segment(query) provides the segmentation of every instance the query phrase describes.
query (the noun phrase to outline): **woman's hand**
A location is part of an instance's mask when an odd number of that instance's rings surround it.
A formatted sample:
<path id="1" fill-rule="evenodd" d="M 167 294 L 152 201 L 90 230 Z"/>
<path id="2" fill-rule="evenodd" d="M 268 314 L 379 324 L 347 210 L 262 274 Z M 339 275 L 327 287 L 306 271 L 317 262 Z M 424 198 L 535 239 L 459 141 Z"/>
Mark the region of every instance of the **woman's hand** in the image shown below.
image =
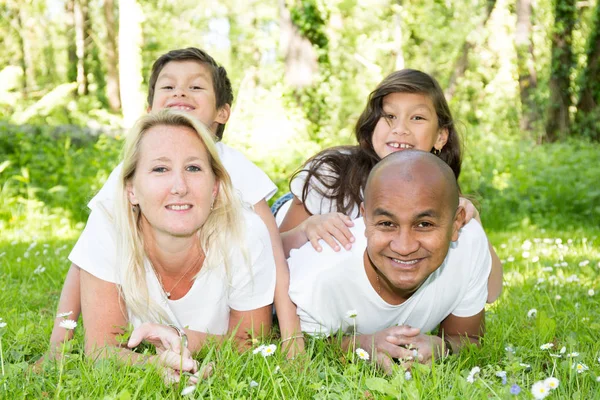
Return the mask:
<path id="1" fill-rule="evenodd" d="M 463 197 L 459 197 L 459 207 L 463 207 L 465 211 L 465 217 L 464 224 L 467 224 L 470 220 L 474 218 L 476 220 L 481 224 L 480 215 L 478 210 L 477 209 L 469 199 Z"/>
<path id="2" fill-rule="evenodd" d="M 340 244 L 347 250 L 351 249 L 354 238 L 349 228 L 354 226 L 353 221 L 347 216 L 341 213 L 335 212 L 318 215 L 313 215 L 301 223 L 301 229 L 316 251 L 321 252 L 322 248 L 319 243 L 319 239 L 323 240 L 336 252 L 340 250 Z"/>
<path id="3" fill-rule="evenodd" d="M 199 371 L 199 366 L 197 361 L 192 358 L 190 350 L 182 343 L 182 339 L 174 328 L 166 325 L 151 323 L 144 323 L 134 330 L 127 344 L 128 348 L 133 348 L 139 345 L 143 341 L 154 345 L 158 354 L 151 359 L 163 368 L 165 383 L 179 382 L 182 374 L 186 372 L 191 374 L 189 382 L 193 384 L 197 383 L 200 377 L 209 377 L 213 368 L 212 364 L 207 365 L 203 371 Z"/>

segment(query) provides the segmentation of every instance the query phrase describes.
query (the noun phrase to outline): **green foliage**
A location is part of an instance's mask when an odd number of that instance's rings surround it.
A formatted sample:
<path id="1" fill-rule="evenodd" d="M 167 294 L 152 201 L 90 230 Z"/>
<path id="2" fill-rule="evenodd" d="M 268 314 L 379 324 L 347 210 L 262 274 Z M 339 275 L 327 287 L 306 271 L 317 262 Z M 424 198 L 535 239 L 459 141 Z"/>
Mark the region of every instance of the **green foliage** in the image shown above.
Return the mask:
<path id="1" fill-rule="evenodd" d="M 38 219 L 38 230 L 44 227 L 58 229 L 61 224 L 68 226 L 72 223 L 83 222 L 87 217 L 87 202 L 100 187 L 116 164 L 120 141 L 105 135 L 94 135 L 89 130 L 73 127 L 56 128 L 0 124 L 0 159 L 4 160 L 0 174 L 0 202 L 2 206 L 0 214 L 0 225 L 3 229 L 33 227 L 34 219 Z"/>
<path id="2" fill-rule="evenodd" d="M 527 398 L 534 382 L 553 376 L 561 382 L 549 398 L 596 398 L 600 373 L 600 345 L 597 339 L 599 312 L 597 303 L 600 275 L 599 230 L 589 225 L 577 230 L 542 230 L 531 228 L 515 233 L 499 231 L 490 238 L 497 244 L 499 256 L 505 261 L 505 288 L 500 300 L 486 309 L 486 332 L 482 348 L 472 347 L 431 366 L 415 365 L 408 377 L 399 365 L 390 376 L 325 340 L 311 338 L 307 342 L 307 353 L 288 361 L 282 355 L 279 339 L 267 338 L 254 345 L 274 343 L 279 345 L 273 356 L 267 357 L 248 351 L 239 355 L 230 341 L 218 346 L 210 343 L 194 356 L 203 364 L 215 362 L 215 373 L 197 386 L 190 398 L 279 399 L 452 399 L 515 398 L 510 393 L 511 384 L 520 385 L 522 392 L 519 398 Z M 3 373 L 0 377 L 0 398 L 102 398 L 111 399 L 156 398 L 186 398 L 180 395 L 185 385 L 164 385 L 160 371 L 152 366 L 128 366 L 113 360 L 92 361 L 84 356 L 82 324 L 77 327 L 74 340 L 65 345 L 63 361 L 46 361 L 38 371 L 32 366 L 45 352 L 55 317 L 55 307 L 68 265 L 65 260 L 73 241 L 54 238 L 35 242 L 7 241 L 0 238 L 0 280 L 4 283 L 0 295 L 0 317 L 6 326 L 0 327 Z M 480 370 L 471 384 L 465 379 L 476 365 Z M 574 367 L 579 362 L 590 368 L 578 374 Z M 506 384 L 495 374 L 506 371 Z M 539 347 L 548 343 L 553 344 L 547 351 Z"/>

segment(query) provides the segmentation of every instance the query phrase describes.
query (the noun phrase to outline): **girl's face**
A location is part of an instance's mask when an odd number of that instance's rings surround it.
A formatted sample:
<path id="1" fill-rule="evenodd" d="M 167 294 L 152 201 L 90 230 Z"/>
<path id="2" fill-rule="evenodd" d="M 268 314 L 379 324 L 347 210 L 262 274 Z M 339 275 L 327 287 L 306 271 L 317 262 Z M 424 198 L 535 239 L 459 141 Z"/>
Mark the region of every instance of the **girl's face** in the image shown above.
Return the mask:
<path id="1" fill-rule="evenodd" d="M 376 124 L 372 137 L 373 148 L 378 156 L 382 158 L 394 152 L 409 149 L 416 149 L 430 152 L 434 147 L 440 151 L 448 140 L 448 132 L 446 128 L 440 129 L 435 108 L 430 98 L 426 94 L 396 92 L 386 95 L 383 99 L 383 115 Z"/>

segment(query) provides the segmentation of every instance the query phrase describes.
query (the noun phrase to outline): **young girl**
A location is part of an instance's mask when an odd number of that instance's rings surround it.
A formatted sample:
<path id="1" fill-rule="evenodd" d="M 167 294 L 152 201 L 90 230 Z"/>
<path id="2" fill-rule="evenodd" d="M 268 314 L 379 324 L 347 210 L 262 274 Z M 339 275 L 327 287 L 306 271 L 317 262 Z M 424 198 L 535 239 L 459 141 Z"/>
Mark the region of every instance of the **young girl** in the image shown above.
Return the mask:
<path id="1" fill-rule="evenodd" d="M 369 173 L 375 164 L 390 153 L 407 149 L 417 149 L 434 153 L 449 165 L 458 179 L 461 168 L 461 145 L 448 104 L 437 81 L 427 74 L 417 70 L 405 69 L 393 73 L 384 79 L 370 95 L 365 109 L 357 122 L 355 132 L 358 145 L 336 147 L 324 150 L 308 160 L 302 169 L 294 175 L 290 184 L 290 190 L 294 196 L 280 227 L 285 253 L 289 256 L 289 251 L 310 241 L 316 250 L 320 251 L 319 239 L 323 240 L 338 252 L 341 246 L 349 250 L 354 239 L 348 228 L 353 226 L 352 219 L 359 217 L 359 206 L 363 199 L 363 190 Z M 492 269 L 488 282 L 488 302 L 494 302 L 500 294 L 502 287 L 502 265 L 490 243 L 490 251 L 492 255 Z M 480 222 L 479 214 L 470 201 L 461 197 L 461 203 L 467 210 L 467 219 L 474 218 Z"/>

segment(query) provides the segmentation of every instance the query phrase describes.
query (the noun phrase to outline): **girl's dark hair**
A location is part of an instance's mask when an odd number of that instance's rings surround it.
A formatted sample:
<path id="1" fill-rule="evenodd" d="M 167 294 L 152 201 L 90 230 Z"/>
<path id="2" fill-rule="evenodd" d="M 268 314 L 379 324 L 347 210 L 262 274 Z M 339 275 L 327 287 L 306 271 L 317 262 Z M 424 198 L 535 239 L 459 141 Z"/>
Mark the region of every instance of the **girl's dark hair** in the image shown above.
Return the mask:
<path id="1" fill-rule="evenodd" d="M 380 159 L 373 148 L 372 137 L 376 124 L 383 115 L 383 99 L 386 95 L 394 93 L 415 93 L 427 95 L 431 99 L 437 114 L 439 129 L 448 129 L 448 140 L 438 156 L 449 165 L 458 179 L 461 168 L 461 145 L 448 104 L 441 88 L 436 80 L 428 74 L 417 70 L 403 69 L 387 76 L 370 95 L 366 106 L 356 123 L 355 134 L 358 145 L 336 147 L 324 150 L 309 159 L 301 170 L 295 173 L 292 179 L 301 172 L 307 172 L 301 199 L 304 205 L 310 189 L 329 199 L 336 205 L 337 211 L 353 217 L 358 217 L 358 215 L 349 215 L 355 206 L 364 201 L 362 191 L 365 186 L 367 178 L 372 168 Z M 310 184 L 313 177 L 318 184 Z"/>

